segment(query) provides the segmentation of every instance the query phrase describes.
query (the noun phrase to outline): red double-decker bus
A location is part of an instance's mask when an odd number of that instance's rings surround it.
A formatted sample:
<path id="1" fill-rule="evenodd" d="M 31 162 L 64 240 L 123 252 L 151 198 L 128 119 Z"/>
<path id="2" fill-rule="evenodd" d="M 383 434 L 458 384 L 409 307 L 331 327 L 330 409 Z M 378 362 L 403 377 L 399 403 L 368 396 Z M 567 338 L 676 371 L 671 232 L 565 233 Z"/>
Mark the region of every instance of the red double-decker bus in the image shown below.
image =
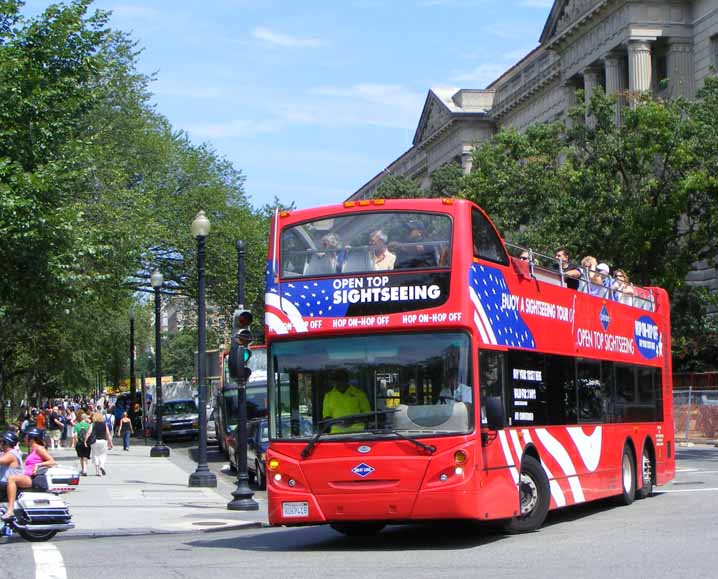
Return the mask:
<path id="1" fill-rule="evenodd" d="M 281 212 L 274 218 L 268 258 L 265 308 L 271 441 L 268 456 L 269 521 L 276 526 L 326 523 L 347 534 L 375 533 L 388 523 L 436 519 L 502 520 L 509 532 L 530 531 L 542 525 L 548 510 L 613 496 L 626 505 L 673 479 L 675 471 L 668 295 L 660 288 L 632 288 L 624 293 L 594 276 L 582 281 L 580 290 L 570 288 L 559 260 L 505 244 L 486 214 L 472 202 L 449 199 L 358 201 L 318 209 Z"/>

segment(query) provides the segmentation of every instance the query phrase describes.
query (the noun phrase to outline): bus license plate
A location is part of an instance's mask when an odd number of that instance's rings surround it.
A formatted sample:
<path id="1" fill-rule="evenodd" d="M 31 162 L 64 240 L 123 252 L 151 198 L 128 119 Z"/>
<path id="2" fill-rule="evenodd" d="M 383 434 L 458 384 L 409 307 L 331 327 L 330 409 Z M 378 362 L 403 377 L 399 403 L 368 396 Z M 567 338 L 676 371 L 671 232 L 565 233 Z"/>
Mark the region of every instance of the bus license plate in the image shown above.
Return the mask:
<path id="1" fill-rule="evenodd" d="M 309 515 L 308 502 L 286 502 L 282 504 L 283 517 L 305 517 Z"/>

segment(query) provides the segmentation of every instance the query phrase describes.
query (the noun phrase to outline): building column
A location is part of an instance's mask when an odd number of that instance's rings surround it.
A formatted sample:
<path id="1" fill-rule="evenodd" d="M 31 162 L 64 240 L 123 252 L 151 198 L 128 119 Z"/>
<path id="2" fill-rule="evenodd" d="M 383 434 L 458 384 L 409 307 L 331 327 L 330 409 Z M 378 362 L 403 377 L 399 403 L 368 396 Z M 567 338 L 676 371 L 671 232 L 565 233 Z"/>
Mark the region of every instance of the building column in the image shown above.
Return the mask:
<path id="1" fill-rule="evenodd" d="M 651 44 L 649 40 L 637 39 L 630 39 L 628 45 L 628 61 L 629 91 L 633 93 L 645 93 L 651 91 L 652 74 L 651 51 Z M 632 104 L 635 104 L 635 100 Z"/>
<path id="2" fill-rule="evenodd" d="M 603 67 L 595 66 L 591 66 L 583 71 L 586 114 L 586 125 L 592 128 L 595 126 L 595 118 L 589 112 L 590 101 L 596 90 L 601 84 L 601 79 L 604 75 L 604 71 Z"/>
<path id="3" fill-rule="evenodd" d="M 604 57 L 606 80 L 606 93 L 607 95 L 616 97 L 616 103 L 614 106 L 614 121 L 617 127 L 621 124 L 621 108 L 625 106 L 626 74 L 624 58 L 625 53 L 615 52 L 611 52 Z"/>
<path id="4" fill-rule="evenodd" d="M 468 145 L 464 145 L 462 149 L 461 158 L 461 163 L 462 171 L 464 175 L 468 175 L 472 170 L 473 158 L 473 147 Z"/>
<path id="5" fill-rule="evenodd" d="M 668 38 L 667 67 L 668 80 L 671 98 L 682 97 L 689 99 L 693 99 L 695 91 L 695 81 L 693 59 L 693 46 L 690 39 L 682 38 Z"/>

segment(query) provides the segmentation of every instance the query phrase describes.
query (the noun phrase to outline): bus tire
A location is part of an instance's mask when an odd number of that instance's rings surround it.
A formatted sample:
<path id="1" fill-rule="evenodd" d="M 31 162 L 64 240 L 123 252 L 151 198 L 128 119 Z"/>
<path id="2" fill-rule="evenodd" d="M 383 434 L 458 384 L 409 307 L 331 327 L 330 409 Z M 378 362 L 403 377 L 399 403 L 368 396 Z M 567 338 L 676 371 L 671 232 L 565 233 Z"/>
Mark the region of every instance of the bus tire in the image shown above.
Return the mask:
<path id="1" fill-rule="evenodd" d="M 618 496 L 618 505 L 627 506 L 633 503 L 636 492 L 636 471 L 634 454 L 627 443 L 624 447 L 621 462 L 621 480 L 622 494 Z"/>
<path id="2" fill-rule="evenodd" d="M 654 482 L 653 473 L 653 463 L 648 444 L 644 444 L 641 463 L 641 470 L 642 484 L 641 488 L 636 490 L 636 499 L 642 499 L 646 498 L 652 494 Z"/>
<path id="3" fill-rule="evenodd" d="M 385 527 L 385 524 L 380 522 L 347 522 L 343 523 L 330 523 L 331 528 L 338 532 L 351 537 L 364 537 L 376 535 L 378 533 Z"/>
<path id="4" fill-rule="evenodd" d="M 519 495 L 521 514 L 505 521 L 503 525 L 503 531 L 513 534 L 536 531 L 543 523 L 547 515 L 550 504 L 550 490 L 548 478 L 543 468 L 538 460 L 531 456 L 524 456 L 522 461 L 519 485 Z"/>

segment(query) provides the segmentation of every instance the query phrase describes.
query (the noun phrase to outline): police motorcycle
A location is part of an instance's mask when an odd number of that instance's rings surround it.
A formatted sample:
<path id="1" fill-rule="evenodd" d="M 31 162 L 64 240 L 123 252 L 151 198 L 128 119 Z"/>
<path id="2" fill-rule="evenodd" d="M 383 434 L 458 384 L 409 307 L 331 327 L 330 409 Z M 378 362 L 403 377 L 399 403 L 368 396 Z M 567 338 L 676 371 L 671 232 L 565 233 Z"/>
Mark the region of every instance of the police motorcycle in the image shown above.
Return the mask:
<path id="1" fill-rule="evenodd" d="M 14 507 L 14 516 L 11 520 L 0 522 L 1 536 L 10 537 L 16 532 L 26 540 L 34 542 L 48 541 L 58 533 L 74 528 L 68 506 L 58 495 L 74 491 L 79 484 L 80 475 L 74 468 L 63 466 L 55 466 L 39 470 L 33 481 L 33 487 L 28 489 L 18 489 Z M 3 434 L 2 440 L 14 447 L 19 439 L 15 433 L 7 432 Z M 0 503 L 0 516 L 6 515 L 7 505 Z M 3 492 L 0 501 L 8 499 Z"/>

